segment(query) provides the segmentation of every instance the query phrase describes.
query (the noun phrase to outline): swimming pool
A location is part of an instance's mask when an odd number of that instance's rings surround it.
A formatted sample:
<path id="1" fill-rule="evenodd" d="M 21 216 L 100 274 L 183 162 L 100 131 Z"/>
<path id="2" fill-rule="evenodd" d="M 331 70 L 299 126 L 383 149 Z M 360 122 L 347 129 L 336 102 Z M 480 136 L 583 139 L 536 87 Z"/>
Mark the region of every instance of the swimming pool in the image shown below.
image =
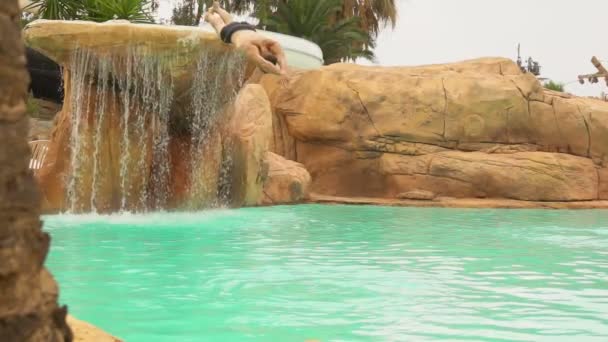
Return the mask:
<path id="1" fill-rule="evenodd" d="M 324 341 L 526 340 L 543 341 L 608 341 L 608 211 L 472 210 L 307 205 L 208 211 L 199 213 L 96 216 L 44 216 L 45 226 L 53 238 L 48 264 L 61 286 L 61 302 L 69 304 L 70 313 L 128 341 L 302 341 L 309 339 Z"/>

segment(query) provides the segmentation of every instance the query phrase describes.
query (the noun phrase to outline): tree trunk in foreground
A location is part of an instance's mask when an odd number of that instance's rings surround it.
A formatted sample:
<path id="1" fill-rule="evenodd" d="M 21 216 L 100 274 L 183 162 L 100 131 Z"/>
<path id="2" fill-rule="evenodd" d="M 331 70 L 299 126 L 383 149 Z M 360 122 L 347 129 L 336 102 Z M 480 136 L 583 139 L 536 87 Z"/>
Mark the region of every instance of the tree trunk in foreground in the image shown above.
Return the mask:
<path id="1" fill-rule="evenodd" d="M 7 342 L 41 341 L 49 342 L 72 341 L 72 334 L 65 321 L 67 309 L 57 305 L 58 289 L 53 278 L 43 265 L 49 248 L 50 237 L 41 230 L 39 215 L 40 197 L 28 164 L 30 152 L 27 143 L 28 118 L 25 113 L 26 109 L 25 103 L 29 80 L 19 24 L 20 12 L 17 0 L 0 0 L 0 341 Z"/>

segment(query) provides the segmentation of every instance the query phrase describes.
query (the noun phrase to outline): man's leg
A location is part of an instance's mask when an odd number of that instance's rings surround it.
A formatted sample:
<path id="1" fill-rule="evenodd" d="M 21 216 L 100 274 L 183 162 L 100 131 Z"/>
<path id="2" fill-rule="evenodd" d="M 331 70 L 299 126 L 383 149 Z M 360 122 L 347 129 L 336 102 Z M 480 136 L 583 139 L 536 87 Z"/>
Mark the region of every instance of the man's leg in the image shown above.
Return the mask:
<path id="1" fill-rule="evenodd" d="M 222 30 L 226 25 L 225 23 L 219 15 L 210 11 L 207 11 L 204 17 L 205 21 L 206 21 L 212 25 L 218 35 L 220 35 L 220 34 Z"/>
<path id="2" fill-rule="evenodd" d="M 233 19 L 231 15 L 227 11 L 220 7 L 220 5 L 218 1 L 214 1 L 213 6 L 213 11 L 221 16 L 222 19 L 226 25 L 232 23 Z"/>

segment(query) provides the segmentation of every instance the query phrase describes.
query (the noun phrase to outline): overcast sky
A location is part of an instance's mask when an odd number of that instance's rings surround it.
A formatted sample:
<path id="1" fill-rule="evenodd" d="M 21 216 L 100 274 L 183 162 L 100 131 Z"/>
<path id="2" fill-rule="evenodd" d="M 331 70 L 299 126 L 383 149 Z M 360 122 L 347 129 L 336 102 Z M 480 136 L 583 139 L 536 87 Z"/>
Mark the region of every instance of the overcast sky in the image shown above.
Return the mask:
<path id="1" fill-rule="evenodd" d="M 567 84 L 566 91 L 581 95 L 598 95 L 603 91 L 608 91 L 605 83 L 580 85 L 577 81 L 577 75 L 596 71 L 589 61 L 594 54 L 608 67 L 608 0 L 397 0 L 399 4 L 399 19 L 395 29 L 386 28 L 380 35 L 376 49 L 377 61 L 379 65 L 417 65 L 450 62 L 486 56 L 500 56 L 517 59 L 517 44 L 521 42 L 521 52 L 524 59 L 530 56 L 540 62 L 542 76 Z M 162 13 L 169 13 L 171 0 L 161 0 L 166 2 L 161 8 Z"/>

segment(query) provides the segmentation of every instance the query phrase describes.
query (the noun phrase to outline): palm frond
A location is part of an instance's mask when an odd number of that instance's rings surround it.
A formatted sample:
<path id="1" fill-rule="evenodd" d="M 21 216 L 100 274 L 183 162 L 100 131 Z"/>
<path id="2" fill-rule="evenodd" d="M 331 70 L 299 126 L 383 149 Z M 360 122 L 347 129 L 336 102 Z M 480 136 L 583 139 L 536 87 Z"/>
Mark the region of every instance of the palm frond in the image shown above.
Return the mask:
<path id="1" fill-rule="evenodd" d="M 316 43 L 322 50 L 326 64 L 362 58 L 373 60 L 374 55 L 372 50 L 375 44 L 374 38 L 370 32 L 361 28 L 361 18 L 352 16 L 345 18 L 340 17 L 343 7 L 344 0 L 291 0 L 278 4 L 273 16 L 268 18 L 262 24 L 275 31 L 304 38 Z"/>

